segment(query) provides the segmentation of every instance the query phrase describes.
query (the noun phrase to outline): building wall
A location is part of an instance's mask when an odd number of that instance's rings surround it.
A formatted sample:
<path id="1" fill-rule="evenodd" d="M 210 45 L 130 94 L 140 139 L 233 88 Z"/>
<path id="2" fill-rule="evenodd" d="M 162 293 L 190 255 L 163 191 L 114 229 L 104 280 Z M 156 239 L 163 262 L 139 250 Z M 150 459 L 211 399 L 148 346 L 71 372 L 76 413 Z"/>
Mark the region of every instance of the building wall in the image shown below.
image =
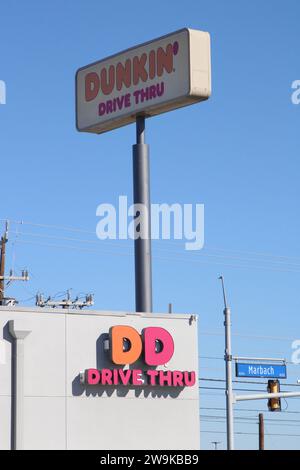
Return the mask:
<path id="1" fill-rule="evenodd" d="M 8 322 L 14 320 L 14 329 L 31 331 L 24 340 L 24 391 L 23 448 L 28 449 L 199 449 L 199 424 L 197 322 L 190 315 L 160 314 L 144 314 L 115 312 L 51 310 L 0 307 L 0 449 L 10 449 L 14 431 L 12 409 L 12 388 L 14 379 L 12 358 L 13 342 Z M 174 355 L 168 364 L 157 367 L 166 370 L 196 371 L 197 377 L 195 386 L 177 389 L 168 387 L 83 386 L 79 379 L 80 372 L 90 368 L 113 368 L 109 355 L 103 348 L 109 328 L 116 325 L 130 325 L 140 332 L 144 327 L 159 326 L 168 330 L 173 337 L 175 345 Z M 145 370 L 146 366 L 141 362 L 134 367 Z"/>

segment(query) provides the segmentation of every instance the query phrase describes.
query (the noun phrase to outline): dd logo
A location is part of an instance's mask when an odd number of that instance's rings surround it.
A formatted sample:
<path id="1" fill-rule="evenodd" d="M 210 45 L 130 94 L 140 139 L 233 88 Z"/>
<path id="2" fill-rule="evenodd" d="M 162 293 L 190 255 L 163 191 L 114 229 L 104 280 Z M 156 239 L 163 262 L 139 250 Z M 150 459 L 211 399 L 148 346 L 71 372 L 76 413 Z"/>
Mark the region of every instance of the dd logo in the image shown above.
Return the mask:
<path id="1" fill-rule="evenodd" d="M 132 326 L 115 326 L 110 329 L 109 335 L 110 341 L 111 358 L 113 363 L 119 365 L 130 365 L 137 361 L 142 355 L 145 362 L 148 366 L 156 366 L 166 364 L 172 357 L 174 353 L 174 342 L 170 333 L 163 328 L 159 327 L 150 327 L 143 329 L 141 336 Z"/>

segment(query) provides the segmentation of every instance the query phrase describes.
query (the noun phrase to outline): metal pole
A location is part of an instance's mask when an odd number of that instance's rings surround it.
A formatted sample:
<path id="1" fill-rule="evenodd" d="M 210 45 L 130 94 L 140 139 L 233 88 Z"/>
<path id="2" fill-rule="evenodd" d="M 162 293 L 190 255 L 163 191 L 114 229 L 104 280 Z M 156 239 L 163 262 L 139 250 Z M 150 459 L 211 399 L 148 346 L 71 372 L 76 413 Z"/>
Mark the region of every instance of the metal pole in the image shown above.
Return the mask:
<path id="1" fill-rule="evenodd" d="M 263 357 L 265 358 L 259 357 L 246 357 L 238 356 L 234 356 L 231 358 L 235 361 L 245 361 L 249 360 L 252 361 L 271 362 L 279 362 L 285 364 L 286 364 L 286 359 L 284 358 L 269 358 Z"/>
<path id="2" fill-rule="evenodd" d="M 2 305 L 5 294 L 4 290 L 5 288 L 5 282 L 4 278 L 5 274 L 5 254 L 6 242 L 3 236 L 1 239 L 1 252 L 0 271 L 0 305 Z"/>
<path id="3" fill-rule="evenodd" d="M 136 206 L 136 218 L 140 216 L 140 223 L 135 234 L 135 288 L 136 312 L 152 312 L 152 276 L 151 253 L 151 215 L 150 192 L 149 159 L 149 147 L 145 142 L 145 116 L 138 116 L 136 119 L 136 143 L 133 147 L 133 181 L 134 205 L 141 205 L 141 210 Z"/>
<path id="4" fill-rule="evenodd" d="M 234 395 L 234 403 L 241 401 L 257 400 L 266 399 L 268 400 L 274 398 L 283 398 L 300 397 L 300 392 L 280 392 L 276 393 L 265 393 L 261 394 L 241 395 Z"/>
<path id="5" fill-rule="evenodd" d="M 262 413 L 260 413 L 259 416 L 259 450 L 264 450 L 264 418 Z"/>
<path id="6" fill-rule="evenodd" d="M 29 330 L 23 330 L 19 329 L 14 320 L 9 320 L 9 331 L 14 340 L 12 360 L 13 362 L 13 384 L 12 397 L 13 401 L 12 418 L 13 439 L 12 446 L 12 450 L 22 450 L 24 447 L 24 373 L 25 375 L 24 366 L 24 341 L 31 331 Z"/>
<path id="7" fill-rule="evenodd" d="M 234 443 L 233 420 L 233 398 L 232 375 L 232 367 L 231 344 L 231 326 L 230 309 L 226 307 L 224 310 L 225 322 L 224 321 L 225 329 L 225 352 L 226 374 L 226 399 L 227 421 L 227 450 L 234 450 Z"/>
<path id="8" fill-rule="evenodd" d="M 6 244 L 8 240 L 8 222 L 6 222 L 6 228 L 5 233 L 1 238 L 1 249 L 0 270 L 0 305 L 3 305 L 3 303 L 5 295 L 5 278 L 4 280 L 5 274 L 5 266 L 6 248 Z"/>
<path id="9" fill-rule="evenodd" d="M 224 315 L 225 319 L 224 323 L 225 329 L 225 354 L 224 356 L 226 372 L 226 404 L 227 438 L 227 450 L 234 450 L 234 433 L 233 410 L 233 398 L 232 375 L 232 363 L 231 340 L 231 319 L 230 310 L 227 305 L 223 276 L 220 277 L 222 284 L 224 303 Z"/>

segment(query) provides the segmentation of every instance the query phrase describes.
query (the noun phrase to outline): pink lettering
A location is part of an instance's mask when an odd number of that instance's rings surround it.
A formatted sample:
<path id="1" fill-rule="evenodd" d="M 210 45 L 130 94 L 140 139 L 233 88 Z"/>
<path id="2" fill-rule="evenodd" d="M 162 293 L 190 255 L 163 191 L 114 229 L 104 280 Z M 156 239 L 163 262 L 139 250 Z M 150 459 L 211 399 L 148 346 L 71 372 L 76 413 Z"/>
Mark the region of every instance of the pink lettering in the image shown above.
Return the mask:
<path id="1" fill-rule="evenodd" d="M 172 376 L 171 371 L 159 371 L 159 385 L 162 386 L 166 386 L 164 385 L 171 386 L 172 386 Z"/>
<path id="2" fill-rule="evenodd" d="M 138 386 L 143 385 L 142 372 L 141 370 L 133 370 L 132 373 L 132 383 L 134 386 Z"/>
<path id="3" fill-rule="evenodd" d="M 148 376 L 150 379 L 150 385 L 152 386 L 156 385 L 156 378 L 158 374 L 158 371 L 156 370 L 149 370 L 146 372 Z"/>
<path id="4" fill-rule="evenodd" d="M 106 112 L 106 108 L 105 103 L 100 103 L 99 105 L 98 112 L 99 116 L 103 116 Z"/>
<path id="5" fill-rule="evenodd" d="M 179 371 L 174 371 L 173 374 L 173 386 L 178 386 L 182 387 L 184 386 L 183 381 L 183 373 Z"/>
<path id="6" fill-rule="evenodd" d="M 113 385 L 118 385 L 119 383 L 119 378 L 118 369 L 113 369 Z"/>
<path id="7" fill-rule="evenodd" d="M 88 369 L 86 373 L 86 379 L 88 384 L 91 385 L 95 385 L 99 383 L 100 379 L 100 373 L 98 370 L 94 369 Z"/>
<path id="8" fill-rule="evenodd" d="M 104 385 L 112 385 L 112 371 L 108 369 L 102 369 L 102 374 L 101 372 L 102 377 L 101 384 Z"/>
<path id="9" fill-rule="evenodd" d="M 125 370 L 119 369 L 119 374 L 122 384 L 126 386 L 129 382 L 131 377 L 131 370 L 129 369 Z"/>
<path id="10" fill-rule="evenodd" d="M 147 365 L 151 366 L 155 366 L 165 364 L 171 359 L 174 353 L 174 342 L 172 337 L 168 331 L 163 328 L 157 327 L 148 327 L 143 331 L 145 347 L 145 361 Z M 161 351 L 157 352 L 156 347 L 157 347 L 157 343 L 161 345 L 162 349 Z"/>
<path id="11" fill-rule="evenodd" d="M 192 372 L 185 372 L 183 373 L 184 377 L 184 382 L 185 386 L 191 386 L 195 385 L 196 379 L 196 375 L 194 371 Z"/>

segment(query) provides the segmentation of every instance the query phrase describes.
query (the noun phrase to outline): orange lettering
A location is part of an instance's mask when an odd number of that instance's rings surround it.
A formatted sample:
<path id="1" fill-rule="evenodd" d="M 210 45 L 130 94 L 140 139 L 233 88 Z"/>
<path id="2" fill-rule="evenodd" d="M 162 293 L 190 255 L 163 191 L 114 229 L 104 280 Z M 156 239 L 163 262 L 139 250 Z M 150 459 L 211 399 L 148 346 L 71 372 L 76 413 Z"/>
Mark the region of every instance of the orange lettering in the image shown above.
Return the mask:
<path id="1" fill-rule="evenodd" d="M 162 76 L 165 69 L 170 74 L 173 70 L 173 48 L 172 44 L 168 44 L 165 52 L 162 47 L 158 47 L 157 54 L 157 74 L 158 76 Z"/>
<path id="2" fill-rule="evenodd" d="M 112 64 L 109 68 L 109 72 L 108 73 L 109 77 L 107 81 L 107 71 L 105 68 L 101 70 L 101 88 L 104 95 L 109 95 L 113 91 L 115 83 L 115 68 Z"/>
<path id="3" fill-rule="evenodd" d="M 155 77 L 156 69 L 156 55 L 154 50 L 151 50 L 149 54 L 149 78 L 152 79 Z"/>
<path id="4" fill-rule="evenodd" d="M 146 70 L 145 67 L 147 59 L 147 54 L 143 53 L 140 58 L 136 56 L 133 59 L 133 81 L 134 85 L 138 84 L 141 79 L 144 82 L 146 82 L 148 78 L 148 75 Z"/>
<path id="5" fill-rule="evenodd" d="M 110 339 L 112 360 L 115 364 L 119 365 L 132 364 L 138 360 L 142 352 L 142 342 L 141 338 L 139 334 L 133 327 L 127 326 L 115 326 L 110 329 Z M 130 346 L 128 350 L 124 350 L 124 340 L 128 340 Z"/>
<path id="6" fill-rule="evenodd" d="M 98 74 L 95 72 L 91 72 L 86 75 L 85 80 L 85 97 L 86 101 L 91 101 L 97 97 L 100 87 L 100 82 Z"/>
<path id="7" fill-rule="evenodd" d="M 124 84 L 128 89 L 131 85 L 131 60 L 127 59 L 125 63 L 125 67 L 122 63 L 119 62 L 116 67 L 116 82 L 117 90 L 121 90 L 123 85 Z"/>

